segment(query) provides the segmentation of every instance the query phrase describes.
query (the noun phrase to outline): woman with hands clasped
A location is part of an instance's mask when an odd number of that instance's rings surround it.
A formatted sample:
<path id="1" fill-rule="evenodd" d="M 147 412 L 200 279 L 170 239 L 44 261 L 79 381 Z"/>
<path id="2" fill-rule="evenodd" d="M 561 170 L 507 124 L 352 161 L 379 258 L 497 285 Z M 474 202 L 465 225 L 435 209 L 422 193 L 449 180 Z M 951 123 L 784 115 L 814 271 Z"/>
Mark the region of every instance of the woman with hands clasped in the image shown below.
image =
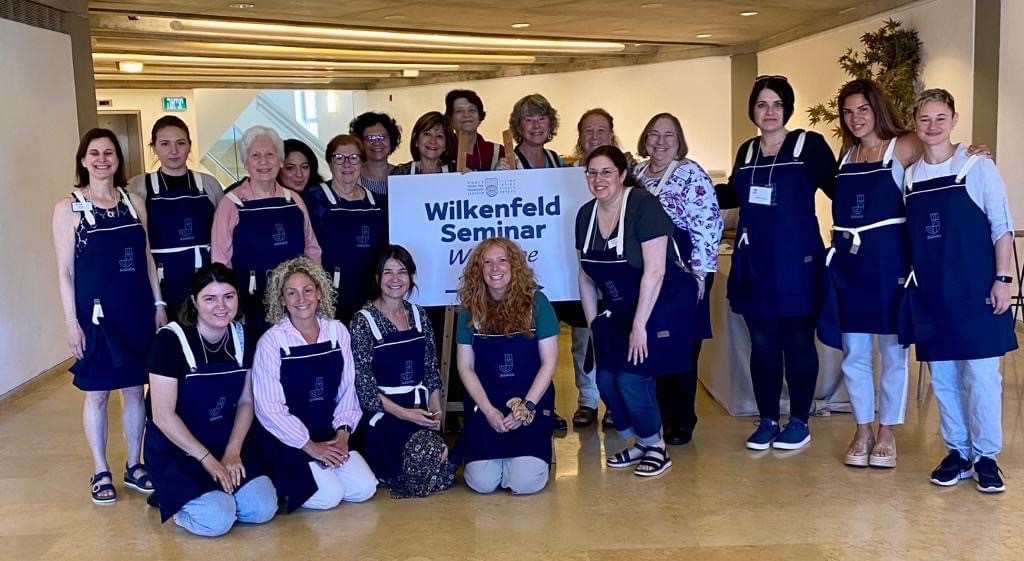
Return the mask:
<path id="1" fill-rule="evenodd" d="M 274 483 L 280 497 L 286 500 L 288 513 L 300 507 L 323 510 L 333 508 L 341 502 L 362 502 L 372 497 L 378 482 L 360 453 L 349 450 L 349 437 L 362 416 L 354 386 L 355 372 L 348 331 L 340 321 L 334 319 L 334 296 L 328 277 L 321 267 L 305 256 L 282 262 L 274 269 L 268 282 L 266 301 L 267 321 L 272 326 L 258 342 L 253 367 L 253 382 L 257 417 L 266 431 L 265 446 Z"/>
<path id="2" fill-rule="evenodd" d="M 433 329 L 424 309 L 406 300 L 415 287 L 416 264 L 404 247 L 392 245 L 384 249 L 376 264 L 374 296 L 355 316 L 351 323 L 353 353 L 356 365 L 356 386 L 365 416 L 365 450 L 368 463 L 382 483 L 387 486 L 394 497 L 419 497 L 451 487 L 455 468 L 448 460 L 448 450 L 439 432 L 441 415 L 441 387 Z"/>
<path id="3" fill-rule="evenodd" d="M 96 470 L 90 481 L 92 501 L 97 504 L 113 504 L 117 499 L 106 457 L 108 400 L 111 390 L 121 390 L 124 400 L 122 420 L 128 455 L 124 476 L 126 486 L 144 493 L 152 493 L 153 487 L 145 466 L 140 461 L 145 414 L 143 387 L 146 381 L 145 360 L 156 329 L 167 323 L 166 304 L 162 299 L 155 265 L 147 243 L 146 228 L 146 208 L 141 197 L 128 194 L 124 189 L 123 155 L 115 134 L 107 129 L 92 129 L 83 136 L 75 156 L 76 185 L 70 196 L 61 199 L 55 206 L 52 224 L 61 300 L 65 315 L 68 347 L 77 361 L 71 368 L 75 386 L 85 392 L 83 423 Z"/>
<path id="4" fill-rule="evenodd" d="M 162 522 L 173 517 L 176 524 L 194 534 L 212 537 L 226 534 L 235 522 L 262 523 L 272 519 L 277 509 L 277 497 L 270 479 L 262 473 L 247 436 L 253 420 L 253 399 L 250 372 L 252 352 L 245 347 L 242 326 L 235 320 L 240 316 L 237 283 L 234 273 L 223 264 L 215 263 L 196 271 L 181 322 L 170 323 L 158 332 L 149 356 L 150 388 L 153 416 L 147 427 L 145 453 L 153 475 Z"/>
<path id="5" fill-rule="evenodd" d="M 546 486 L 552 455 L 552 437 L 554 430 L 554 390 L 551 380 L 557 363 L 559 326 L 551 304 L 540 290 L 522 249 L 508 238 L 495 237 L 480 242 L 470 254 L 459 289 L 461 308 L 457 321 L 458 369 L 465 388 L 465 426 L 455 449 L 455 456 L 466 463 L 464 474 L 467 485 L 479 493 L 490 493 L 502 486 L 517 494 L 534 494 Z"/>

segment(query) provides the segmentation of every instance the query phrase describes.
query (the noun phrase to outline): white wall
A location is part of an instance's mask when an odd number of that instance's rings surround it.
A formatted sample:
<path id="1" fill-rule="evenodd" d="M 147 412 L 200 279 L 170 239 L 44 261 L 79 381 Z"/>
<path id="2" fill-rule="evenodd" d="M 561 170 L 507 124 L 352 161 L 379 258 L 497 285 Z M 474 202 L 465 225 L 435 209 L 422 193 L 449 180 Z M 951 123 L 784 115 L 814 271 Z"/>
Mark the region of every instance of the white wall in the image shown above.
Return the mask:
<path id="1" fill-rule="evenodd" d="M 260 90 L 212 89 L 197 89 L 193 91 L 196 102 L 196 108 L 197 128 L 200 140 L 193 144 L 199 155 L 206 154 L 245 108 L 249 106 Z"/>
<path id="2" fill-rule="evenodd" d="M 999 89 L 997 163 L 1006 185 L 1012 215 L 1016 218 L 1017 229 L 1024 227 L 1024 173 L 1024 134 L 1021 129 L 1024 124 L 1024 107 L 1021 103 L 1024 98 L 1024 75 L 1021 71 L 1024 66 L 1024 35 L 1020 32 L 1024 24 L 1024 2 L 1017 0 L 1004 0 L 1001 4 L 1000 62 L 1000 78 Z"/>
<path id="3" fill-rule="evenodd" d="M 537 75 L 368 91 L 364 107 L 359 107 L 360 99 L 356 96 L 357 109 L 384 111 L 396 118 L 407 136 L 419 115 L 431 110 L 444 111 L 444 95 L 451 89 L 464 88 L 475 90 L 483 100 L 488 115 L 479 130 L 489 140 L 501 142 L 501 131 L 508 129 L 508 116 L 515 101 L 527 94 L 542 93 L 558 111 L 561 122 L 558 134 L 549 146 L 562 154 L 572 154 L 577 137 L 575 125 L 583 112 L 594 107 L 604 107 L 615 118 L 615 129 L 623 148 L 635 152 L 638 136 L 650 117 L 659 112 L 671 112 L 681 120 L 692 157 L 709 170 L 726 170 L 730 168 L 734 149 L 731 145 L 729 95 L 731 84 L 729 57 L 713 57 L 701 59 L 555 74 Z M 409 161 L 408 140 L 403 138 L 403 143 L 391 160 L 396 163 Z"/>
<path id="4" fill-rule="evenodd" d="M 198 151 L 199 143 L 199 133 L 197 125 L 197 102 L 191 89 L 96 89 L 97 100 L 109 99 L 113 101 L 113 106 L 100 108 L 103 110 L 109 109 L 119 111 L 140 111 L 142 134 L 146 148 L 144 152 L 146 170 L 153 170 L 159 165 L 156 157 L 148 147 L 152 125 L 159 118 L 168 114 L 177 116 L 183 120 L 189 128 L 192 141 L 192 149 L 190 153 L 189 162 L 192 167 L 197 167 L 202 153 Z M 162 97 L 186 97 L 187 111 L 164 112 L 162 102 Z"/>
<path id="5" fill-rule="evenodd" d="M 0 153 L 0 169 L 4 170 L 0 186 L 0 224 L 4 224 L 4 235 L 0 237 L 0 254 L 4 257 L 0 271 L 0 396 L 68 358 L 51 231 L 52 208 L 56 201 L 71 190 L 74 174 L 73 157 L 79 141 L 70 36 L 0 19 L 0 73 L 9 85 L 0 88 L 0 120 L 4 125 L 6 140 Z"/>

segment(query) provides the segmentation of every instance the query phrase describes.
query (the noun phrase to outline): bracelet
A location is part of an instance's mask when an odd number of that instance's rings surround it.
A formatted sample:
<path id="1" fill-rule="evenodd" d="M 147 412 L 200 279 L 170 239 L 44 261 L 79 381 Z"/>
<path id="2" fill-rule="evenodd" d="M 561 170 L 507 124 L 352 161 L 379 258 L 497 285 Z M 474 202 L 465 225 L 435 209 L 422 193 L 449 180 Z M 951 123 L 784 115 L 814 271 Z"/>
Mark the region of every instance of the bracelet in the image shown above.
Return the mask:
<path id="1" fill-rule="evenodd" d="M 156 300 L 155 299 L 154 304 L 155 307 L 162 306 L 166 307 L 167 306 L 167 302 L 163 300 Z"/>
<path id="2" fill-rule="evenodd" d="M 201 463 L 208 457 L 210 456 L 210 452 L 208 450 L 207 453 L 198 461 Z"/>
<path id="3" fill-rule="evenodd" d="M 71 318 L 73 319 L 69 319 L 65 320 L 64 324 L 67 325 L 72 324 L 70 323 L 75 323 L 78 321 L 77 318 Z"/>

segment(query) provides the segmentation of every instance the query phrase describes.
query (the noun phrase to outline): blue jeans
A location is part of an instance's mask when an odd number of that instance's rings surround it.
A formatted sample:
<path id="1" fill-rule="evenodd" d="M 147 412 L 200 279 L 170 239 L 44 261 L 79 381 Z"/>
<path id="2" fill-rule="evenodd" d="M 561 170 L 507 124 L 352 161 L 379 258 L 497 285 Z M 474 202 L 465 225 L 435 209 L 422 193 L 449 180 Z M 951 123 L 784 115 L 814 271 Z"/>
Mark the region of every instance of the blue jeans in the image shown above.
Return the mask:
<path id="1" fill-rule="evenodd" d="M 661 440 L 661 430 L 662 422 L 657 402 L 655 378 L 648 375 L 638 375 L 625 372 L 614 373 L 607 370 L 598 370 L 597 381 L 602 399 L 611 413 L 617 431 L 623 439 L 635 436 L 638 443 L 650 446 Z"/>
<path id="2" fill-rule="evenodd" d="M 246 483 L 232 495 L 219 490 L 208 492 L 188 502 L 173 517 L 175 523 L 193 534 L 208 537 L 216 537 L 227 533 L 236 521 L 255 524 L 267 522 L 273 518 L 278 508 L 276 490 L 268 477 L 260 476 Z"/>
<path id="3" fill-rule="evenodd" d="M 962 361 L 941 361 L 928 363 L 932 378 L 932 387 L 938 403 L 940 415 L 940 428 L 948 450 L 957 450 L 963 458 L 975 461 L 982 456 L 995 459 L 1002 447 L 1001 408 L 1002 379 L 999 369 L 999 357 Z"/>

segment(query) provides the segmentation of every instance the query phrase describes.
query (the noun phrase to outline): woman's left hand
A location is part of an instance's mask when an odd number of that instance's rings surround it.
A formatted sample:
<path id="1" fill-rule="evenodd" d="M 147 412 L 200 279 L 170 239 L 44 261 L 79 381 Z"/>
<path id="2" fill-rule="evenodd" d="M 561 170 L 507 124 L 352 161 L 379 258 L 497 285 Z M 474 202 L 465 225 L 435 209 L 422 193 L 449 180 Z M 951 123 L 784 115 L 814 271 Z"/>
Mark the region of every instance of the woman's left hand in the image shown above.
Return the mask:
<path id="1" fill-rule="evenodd" d="M 991 152 L 988 146 L 984 144 L 980 145 L 975 145 L 971 144 L 967 150 L 967 154 L 972 156 L 975 155 L 979 155 L 991 158 Z"/>
<path id="2" fill-rule="evenodd" d="M 246 476 L 245 468 L 238 454 L 230 453 L 226 452 L 220 461 L 223 466 L 227 471 L 230 479 L 236 489 L 240 487 L 242 481 Z"/>
<path id="3" fill-rule="evenodd" d="M 504 417 L 502 422 L 507 431 L 511 431 L 520 428 L 523 424 L 521 421 L 517 420 L 513 414 L 510 413 Z"/>
<path id="4" fill-rule="evenodd" d="M 349 458 L 349 432 L 340 429 L 336 431 L 336 435 L 334 439 L 330 440 L 327 444 L 331 445 L 342 452 L 343 456 L 339 464 L 345 464 Z"/>
<path id="5" fill-rule="evenodd" d="M 993 282 L 990 292 L 990 299 L 993 309 L 993 315 L 1001 314 L 1009 309 L 1011 299 L 1010 294 L 1011 284 L 1002 282 L 997 280 Z"/>
<path id="6" fill-rule="evenodd" d="M 629 337 L 629 346 L 627 358 L 634 365 L 642 364 L 646 359 L 648 355 L 647 338 L 646 328 L 634 326 Z"/>
<path id="7" fill-rule="evenodd" d="M 157 331 L 168 323 L 168 318 L 165 306 L 160 305 L 156 306 L 155 315 L 155 323 Z"/>

